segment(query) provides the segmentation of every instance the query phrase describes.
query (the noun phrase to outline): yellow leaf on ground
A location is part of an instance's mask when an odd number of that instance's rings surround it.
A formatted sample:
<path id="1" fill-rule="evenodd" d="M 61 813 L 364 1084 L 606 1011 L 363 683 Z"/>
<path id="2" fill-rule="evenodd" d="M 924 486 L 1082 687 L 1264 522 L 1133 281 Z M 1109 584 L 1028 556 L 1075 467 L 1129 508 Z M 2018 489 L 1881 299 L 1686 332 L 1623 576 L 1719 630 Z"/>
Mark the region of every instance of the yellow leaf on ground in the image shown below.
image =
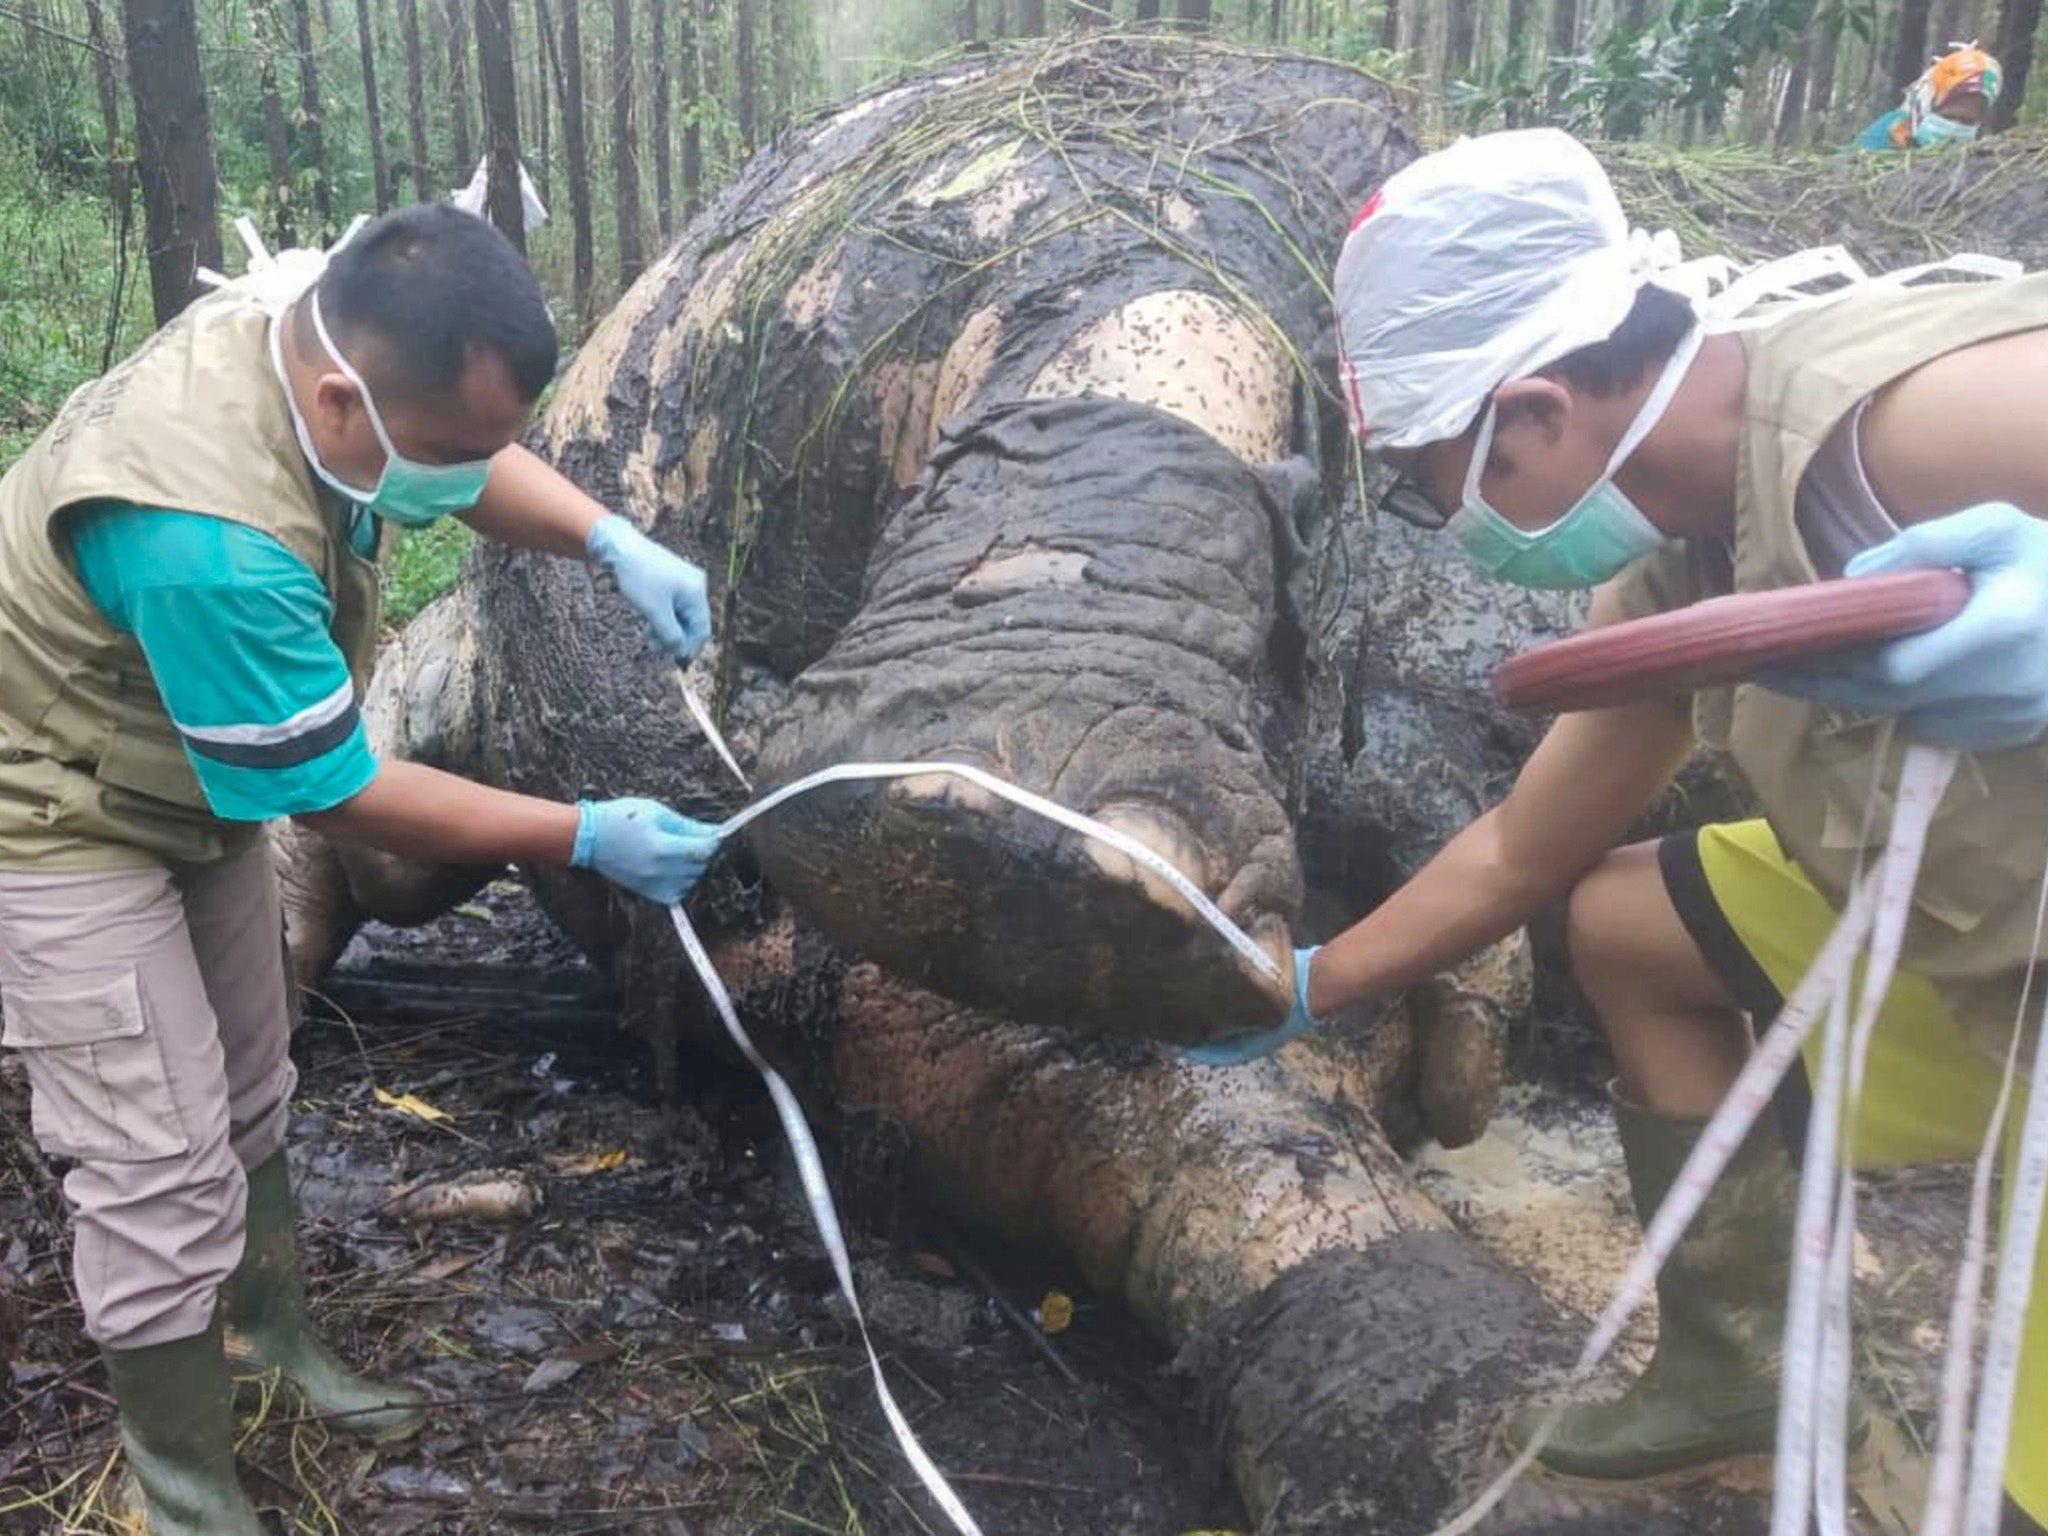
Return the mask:
<path id="1" fill-rule="evenodd" d="M 1061 1333 L 1070 1327 L 1074 1319 L 1075 1309 L 1072 1299 L 1063 1292 L 1055 1290 L 1047 1293 L 1038 1307 L 1038 1320 L 1043 1331 L 1049 1335 Z"/>
<path id="2" fill-rule="evenodd" d="M 447 1112 L 426 1102 L 411 1094 L 395 1095 L 376 1087 L 373 1091 L 376 1102 L 401 1114 L 432 1124 L 441 1124 L 452 1120 L 453 1116 Z"/>

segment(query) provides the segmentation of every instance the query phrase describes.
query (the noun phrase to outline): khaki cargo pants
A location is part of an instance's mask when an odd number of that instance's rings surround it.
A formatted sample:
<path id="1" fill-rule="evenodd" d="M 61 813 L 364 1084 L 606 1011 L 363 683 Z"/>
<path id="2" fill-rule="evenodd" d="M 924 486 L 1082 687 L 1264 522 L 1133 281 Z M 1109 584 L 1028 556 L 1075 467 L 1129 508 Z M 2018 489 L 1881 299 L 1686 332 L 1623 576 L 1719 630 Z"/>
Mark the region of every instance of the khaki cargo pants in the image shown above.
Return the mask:
<path id="1" fill-rule="evenodd" d="M 29 1074 L 33 1134 L 44 1152 L 74 1161 L 63 1185 L 75 1218 L 74 1275 L 88 1335 L 101 1345 L 134 1348 L 197 1335 L 211 1322 L 218 1287 L 241 1258 L 246 1172 L 281 1150 L 295 1071 L 288 1056 L 292 998 L 283 951 L 281 898 L 264 841 L 247 852 L 203 869 L 176 874 L 162 867 L 69 873 L 0 868 L 0 1043 L 21 1053 Z"/>

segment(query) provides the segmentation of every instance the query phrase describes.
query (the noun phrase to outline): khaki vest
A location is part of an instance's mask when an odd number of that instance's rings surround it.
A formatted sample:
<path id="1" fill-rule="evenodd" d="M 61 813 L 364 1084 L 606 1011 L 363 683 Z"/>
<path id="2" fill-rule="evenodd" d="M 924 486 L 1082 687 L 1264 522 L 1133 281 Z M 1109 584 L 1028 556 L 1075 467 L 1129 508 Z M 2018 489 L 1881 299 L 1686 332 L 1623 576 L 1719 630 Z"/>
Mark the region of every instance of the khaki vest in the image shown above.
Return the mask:
<path id="1" fill-rule="evenodd" d="M 1819 448 L 1858 403 L 1926 362 L 1970 345 L 2048 325 L 2048 273 L 2016 279 L 1875 292 L 1806 311 L 1744 336 L 1747 366 L 1733 549 L 1733 590 L 1749 593 L 1808 582 L 1817 576 L 1794 522 L 1798 485 Z M 2048 742 L 2010 751 L 1965 755 L 1933 822 L 1906 937 L 1903 964 L 1936 985 L 1975 1041 L 2002 1055 L 2017 1010 L 2021 978 L 2034 950 L 2035 911 L 2048 861 Z M 1867 867 L 1890 826 L 1891 796 L 1905 744 L 1887 722 L 1808 704 L 1748 684 L 1702 692 L 1693 702 L 1700 739 L 1729 753 L 1787 852 L 1840 909 L 1860 860 Z M 1726 586 L 1693 551 L 1689 579 L 1673 580 L 1683 547 L 1625 579 L 1625 606 L 1667 606 L 1678 587 L 1697 597 Z M 1881 786 L 1876 815 L 1865 821 L 1874 780 Z"/>
<path id="2" fill-rule="evenodd" d="M 378 621 L 378 569 L 348 549 L 344 508 L 316 486 L 301 453 L 268 352 L 269 313 L 235 286 L 196 302 L 116 369 L 77 390 L 0 486 L 0 865 L 54 869 L 211 862 L 246 847 L 258 829 L 212 817 L 137 643 L 108 624 L 79 583 L 56 529 L 59 517 L 86 503 L 115 500 L 224 518 L 275 537 L 319 575 L 334 603 L 331 629 L 361 692 L 374 659 Z"/>

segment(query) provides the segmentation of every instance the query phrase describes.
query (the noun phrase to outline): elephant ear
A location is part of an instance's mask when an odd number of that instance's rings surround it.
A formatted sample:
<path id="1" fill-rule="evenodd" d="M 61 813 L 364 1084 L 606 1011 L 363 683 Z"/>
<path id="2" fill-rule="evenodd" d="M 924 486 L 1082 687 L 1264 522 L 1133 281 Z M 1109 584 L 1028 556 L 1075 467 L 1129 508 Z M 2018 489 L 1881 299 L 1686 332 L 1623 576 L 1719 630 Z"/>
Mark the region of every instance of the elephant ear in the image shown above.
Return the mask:
<path id="1" fill-rule="evenodd" d="M 1298 455 L 1252 468 L 1264 498 L 1272 532 L 1276 594 L 1276 628 L 1281 638 L 1299 637 L 1297 644 L 1276 644 L 1275 655 L 1283 659 L 1293 674 L 1286 680 L 1297 693 L 1305 686 L 1301 668 L 1320 648 L 1320 637 L 1329 613 L 1342 594 L 1331 590 L 1326 567 L 1328 502 L 1319 464 L 1305 456 Z"/>

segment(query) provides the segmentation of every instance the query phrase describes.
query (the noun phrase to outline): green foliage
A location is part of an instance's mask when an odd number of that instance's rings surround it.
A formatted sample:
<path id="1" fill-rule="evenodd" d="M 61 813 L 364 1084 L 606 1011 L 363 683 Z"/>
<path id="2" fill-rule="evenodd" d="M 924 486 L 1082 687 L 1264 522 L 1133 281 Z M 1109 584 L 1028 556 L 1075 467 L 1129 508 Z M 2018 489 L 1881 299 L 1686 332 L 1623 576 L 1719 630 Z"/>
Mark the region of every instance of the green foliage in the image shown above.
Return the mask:
<path id="1" fill-rule="evenodd" d="M 384 612 L 386 624 L 399 628 L 453 584 L 475 536 L 461 521 L 448 517 L 427 528 L 403 532 L 393 552 L 386 572 Z"/>

